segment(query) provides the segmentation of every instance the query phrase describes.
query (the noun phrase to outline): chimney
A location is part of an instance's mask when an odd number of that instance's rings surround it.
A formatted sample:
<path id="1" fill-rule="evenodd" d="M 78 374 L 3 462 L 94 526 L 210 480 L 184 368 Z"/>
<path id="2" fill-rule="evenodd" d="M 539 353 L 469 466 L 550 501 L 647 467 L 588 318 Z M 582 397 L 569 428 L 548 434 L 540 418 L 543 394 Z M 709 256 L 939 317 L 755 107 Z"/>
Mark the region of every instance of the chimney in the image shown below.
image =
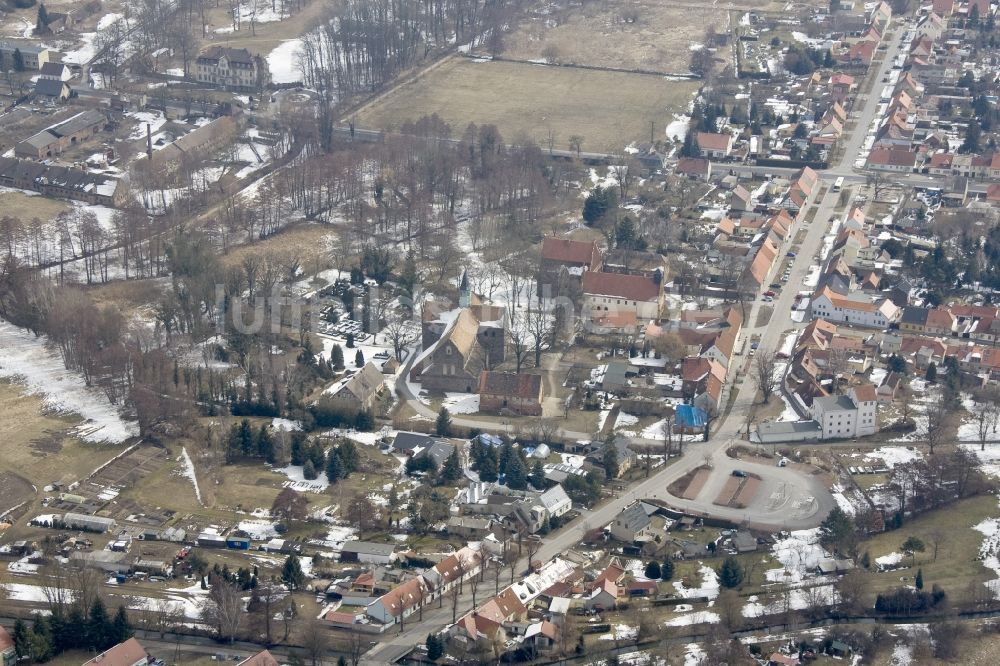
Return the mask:
<path id="1" fill-rule="evenodd" d="M 152 160 L 152 154 L 151 131 L 151 127 L 150 123 L 146 123 L 146 129 L 147 151 L 147 156 L 150 161 Z"/>

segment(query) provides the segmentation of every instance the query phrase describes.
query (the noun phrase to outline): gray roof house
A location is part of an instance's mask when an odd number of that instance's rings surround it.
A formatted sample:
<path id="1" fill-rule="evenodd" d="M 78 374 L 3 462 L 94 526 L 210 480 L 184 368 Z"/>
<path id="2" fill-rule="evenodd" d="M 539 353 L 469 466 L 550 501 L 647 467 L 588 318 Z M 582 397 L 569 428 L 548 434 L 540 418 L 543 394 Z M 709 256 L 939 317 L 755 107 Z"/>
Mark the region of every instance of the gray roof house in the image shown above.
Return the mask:
<path id="1" fill-rule="evenodd" d="M 433 459 L 438 468 L 442 467 L 455 450 L 455 446 L 447 441 L 439 440 L 433 440 L 430 446 L 421 451 L 416 454 L 417 458 L 425 457 L 429 457 Z"/>
<path id="2" fill-rule="evenodd" d="M 615 539 L 627 543 L 631 543 L 641 539 L 652 537 L 652 519 L 640 502 L 636 502 L 628 507 L 618 514 L 610 525 L 610 533 Z"/>
<path id="3" fill-rule="evenodd" d="M 358 562 L 380 564 L 389 564 L 394 557 L 396 547 L 392 544 L 384 544 L 360 541 L 346 541 L 341 549 L 340 562 Z"/>
<path id="4" fill-rule="evenodd" d="M 58 79 L 48 78 L 39 78 L 35 83 L 34 93 L 39 96 L 55 98 L 61 101 L 69 98 L 70 94 L 70 88 L 67 82 Z"/>

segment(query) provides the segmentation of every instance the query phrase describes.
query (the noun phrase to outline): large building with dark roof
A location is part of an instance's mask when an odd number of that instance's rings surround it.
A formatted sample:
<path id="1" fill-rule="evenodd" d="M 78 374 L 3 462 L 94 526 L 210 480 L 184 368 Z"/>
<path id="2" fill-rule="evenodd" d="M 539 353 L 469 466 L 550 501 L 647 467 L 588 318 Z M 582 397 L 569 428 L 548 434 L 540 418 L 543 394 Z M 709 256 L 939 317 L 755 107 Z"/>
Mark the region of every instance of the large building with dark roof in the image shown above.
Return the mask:
<path id="1" fill-rule="evenodd" d="M 239 49 L 217 46 L 212 46 L 198 55 L 193 72 L 194 77 L 198 82 L 220 86 L 231 89 L 244 90 L 259 90 L 269 83 L 270 77 L 266 61 L 262 56 L 252 54 L 246 49 Z"/>

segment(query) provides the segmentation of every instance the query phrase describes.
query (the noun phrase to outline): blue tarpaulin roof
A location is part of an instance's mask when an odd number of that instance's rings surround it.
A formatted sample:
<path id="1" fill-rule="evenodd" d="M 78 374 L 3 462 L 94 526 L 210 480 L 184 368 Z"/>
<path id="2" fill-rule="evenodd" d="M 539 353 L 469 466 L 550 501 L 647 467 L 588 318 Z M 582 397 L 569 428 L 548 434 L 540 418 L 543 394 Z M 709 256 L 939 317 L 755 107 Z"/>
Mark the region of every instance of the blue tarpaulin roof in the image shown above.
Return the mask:
<path id="1" fill-rule="evenodd" d="M 704 410 L 692 405 L 683 404 L 676 407 L 675 414 L 675 421 L 676 425 L 689 428 L 704 427 L 707 421 L 708 415 Z"/>

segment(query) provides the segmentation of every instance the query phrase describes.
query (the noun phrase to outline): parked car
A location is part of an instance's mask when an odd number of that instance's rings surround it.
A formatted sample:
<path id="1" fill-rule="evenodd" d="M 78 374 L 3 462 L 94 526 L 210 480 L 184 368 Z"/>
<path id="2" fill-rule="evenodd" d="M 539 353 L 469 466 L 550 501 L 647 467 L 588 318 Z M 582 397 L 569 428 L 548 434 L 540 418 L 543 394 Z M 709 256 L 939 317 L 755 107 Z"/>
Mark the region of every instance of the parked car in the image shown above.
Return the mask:
<path id="1" fill-rule="evenodd" d="M 747 473 L 745 471 L 738 469 L 734 469 L 732 472 L 732 476 L 736 477 L 743 478 L 747 477 Z"/>
<path id="2" fill-rule="evenodd" d="M 772 298 L 776 296 L 776 294 L 773 290 L 769 290 L 769 291 L 764 292 L 764 296 Z M 772 285 L 773 288 L 776 285 Z M 780 289 L 780 284 L 779 287 Z"/>

